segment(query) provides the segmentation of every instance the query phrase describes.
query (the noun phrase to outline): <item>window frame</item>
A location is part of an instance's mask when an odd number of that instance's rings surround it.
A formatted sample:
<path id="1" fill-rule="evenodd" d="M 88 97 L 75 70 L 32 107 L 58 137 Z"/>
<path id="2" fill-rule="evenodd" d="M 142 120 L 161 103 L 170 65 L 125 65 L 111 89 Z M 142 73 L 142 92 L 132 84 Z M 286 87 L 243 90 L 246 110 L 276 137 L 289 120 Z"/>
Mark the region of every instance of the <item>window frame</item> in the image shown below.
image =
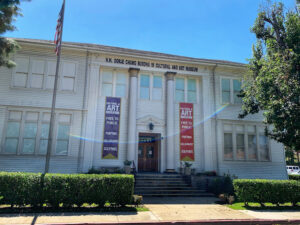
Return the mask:
<path id="1" fill-rule="evenodd" d="M 39 148 L 41 139 L 41 125 L 48 122 L 43 121 L 43 113 L 50 113 L 50 111 L 29 108 L 25 108 L 27 109 L 14 107 L 12 108 L 7 108 L 5 114 L 5 125 L 3 126 L 3 130 L 0 148 L 0 155 L 8 155 L 31 156 L 45 156 L 46 153 L 43 154 L 39 152 Z M 9 120 L 9 115 L 10 111 L 16 111 L 21 112 L 21 116 L 19 136 L 19 140 L 16 153 L 10 153 L 5 151 L 6 132 L 7 126 L 9 121 L 16 121 L 14 120 Z M 38 114 L 37 128 L 37 132 L 35 140 L 35 148 L 33 153 L 23 153 L 22 150 L 23 148 L 24 130 L 26 115 L 27 112 L 37 112 Z M 72 144 L 71 139 L 69 134 L 68 143 L 68 148 L 66 154 L 56 154 L 56 144 L 57 140 L 58 124 L 59 124 L 58 119 L 60 114 L 67 114 L 71 116 L 69 125 L 70 127 L 70 132 L 72 131 L 74 118 L 74 112 L 68 112 L 60 110 L 55 113 L 55 118 L 56 118 L 54 126 L 54 132 L 53 143 L 51 151 L 51 156 L 70 156 L 70 148 Z"/>
<path id="2" fill-rule="evenodd" d="M 126 92 L 124 97 L 119 97 L 117 98 L 128 98 L 129 94 L 129 76 L 128 71 L 126 71 L 122 69 L 115 69 L 105 68 L 101 68 L 100 70 L 100 74 L 99 87 L 100 85 L 99 92 L 99 96 L 104 97 L 118 97 L 116 96 L 116 94 L 117 78 L 117 74 L 120 73 L 121 73 L 125 74 L 126 78 L 126 89 L 125 87 Z M 103 73 L 105 72 L 111 72 L 112 74 L 112 94 L 111 96 L 107 96 L 103 94 Z"/>
<path id="3" fill-rule="evenodd" d="M 174 81 L 174 103 L 179 104 L 180 102 L 181 101 L 177 101 L 176 96 L 176 80 L 177 78 L 184 79 L 184 101 L 182 102 L 186 103 L 199 104 L 200 102 L 200 98 L 199 94 L 200 88 L 199 83 L 199 79 L 198 77 L 190 76 L 175 76 Z M 188 86 L 188 80 L 195 80 L 196 89 L 195 92 L 196 96 L 196 100 L 197 101 L 193 102 L 188 101 L 188 91 L 189 93 Z"/>
<path id="4" fill-rule="evenodd" d="M 152 73 L 145 71 L 140 71 L 138 77 L 138 100 L 143 101 L 149 101 L 158 102 L 162 102 L 164 98 L 164 77 L 162 74 L 158 73 Z M 149 99 L 144 99 L 140 97 L 141 85 L 140 86 L 141 79 L 141 75 L 148 75 L 149 77 Z M 153 99 L 153 90 L 156 89 L 161 89 L 161 99 Z M 161 77 L 161 88 L 158 88 L 154 87 L 154 77 Z"/>
<path id="5" fill-rule="evenodd" d="M 241 88 L 243 84 L 243 80 L 242 78 L 234 77 L 221 76 L 219 81 L 220 93 L 220 97 L 219 95 L 221 105 L 229 104 L 230 105 L 240 105 L 242 104 L 242 100 L 240 103 L 235 103 L 234 98 L 234 88 L 233 84 L 234 80 L 237 80 L 241 82 Z M 228 102 L 223 102 L 223 95 L 222 80 L 225 79 L 229 80 L 230 84 L 230 94 L 229 98 L 231 100 L 227 103 Z"/>
<path id="6" fill-rule="evenodd" d="M 55 77 L 55 75 L 51 75 L 49 74 L 48 65 L 49 62 L 52 62 L 56 64 L 56 60 L 54 58 L 46 57 L 40 58 L 36 56 L 27 56 L 20 54 L 22 55 L 14 55 L 13 59 L 15 60 L 19 58 L 28 59 L 28 70 L 26 83 L 25 87 L 14 86 L 14 77 L 16 74 L 16 68 L 15 66 L 12 70 L 11 76 L 10 87 L 12 89 L 16 89 L 29 90 L 27 89 L 38 91 L 53 91 L 53 88 L 47 88 L 47 79 L 52 76 Z M 72 93 L 76 93 L 77 91 L 78 74 L 78 63 L 77 61 L 65 60 L 61 60 L 58 76 L 57 90 L 60 92 Z M 73 90 L 63 90 L 62 87 L 62 81 L 64 77 L 69 78 L 71 77 L 67 75 L 65 76 L 63 73 L 63 64 L 65 63 L 71 63 L 75 64 L 75 73 L 73 79 L 74 77 L 74 83 Z M 32 66 L 34 60 L 39 61 L 43 61 L 44 63 L 44 69 L 43 74 L 39 74 L 43 76 L 42 87 L 43 88 L 39 88 L 31 87 L 31 81 L 33 78 Z"/>
<path id="7" fill-rule="evenodd" d="M 233 121 L 232 122 L 228 121 L 223 121 L 222 124 L 222 130 L 221 128 L 222 136 L 222 158 L 224 162 L 272 162 L 271 148 L 270 144 L 270 140 L 267 136 L 267 148 L 269 156 L 269 160 L 262 160 L 260 156 L 261 152 L 261 150 L 259 146 L 259 141 L 256 141 L 256 152 L 257 156 L 255 160 L 253 159 L 249 159 L 248 139 L 248 135 L 254 135 L 256 136 L 256 140 L 258 140 L 260 134 L 258 128 L 264 126 L 261 124 L 248 122 L 246 123 L 240 123 Z M 224 126 L 228 125 L 232 126 L 232 130 L 233 148 L 233 159 L 225 159 L 224 154 L 225 156 L 225 151 L 224 134 L 226 133 L 230 133 L 229 131 L 225 131 Z M 238 159 L 237 156 L 237 144 L 236 142 L 237 134 L 244 134 L 244 142 L 245 158 L 243 159 Z M 248 132 L 247 127 L 250 125 L 255 127 L 255 132 Z M 243 126 L 243 128 L 244 132 L 238 131 L 237 131 L 236 127 L 239 126 Z"/>

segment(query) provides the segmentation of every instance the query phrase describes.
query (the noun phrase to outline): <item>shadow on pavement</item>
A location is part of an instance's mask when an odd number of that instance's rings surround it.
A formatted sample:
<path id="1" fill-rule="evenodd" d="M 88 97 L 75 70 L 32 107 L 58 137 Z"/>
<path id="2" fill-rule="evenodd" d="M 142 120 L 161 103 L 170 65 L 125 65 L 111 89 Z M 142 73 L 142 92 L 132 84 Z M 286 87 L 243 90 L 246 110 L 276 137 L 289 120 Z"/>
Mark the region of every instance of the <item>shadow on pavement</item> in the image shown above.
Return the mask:
<path id="1" fill-rule="evenodd" d="M 218 201 L 218 199 L 214 197 L 144 197 L 143 199 L 143 203 L 146 204 L 217 204 L 214 202 Z"/>

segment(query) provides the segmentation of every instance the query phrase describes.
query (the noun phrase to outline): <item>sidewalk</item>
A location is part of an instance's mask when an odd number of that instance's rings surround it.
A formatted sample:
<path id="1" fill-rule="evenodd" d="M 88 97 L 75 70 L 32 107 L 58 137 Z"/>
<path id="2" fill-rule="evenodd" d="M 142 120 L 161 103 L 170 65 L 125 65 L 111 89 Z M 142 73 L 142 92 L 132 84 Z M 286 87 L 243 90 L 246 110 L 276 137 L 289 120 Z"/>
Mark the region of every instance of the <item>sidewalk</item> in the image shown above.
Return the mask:
<path id="1" fill-rule="evenodd" d="M 0 215 L 0 224 L 82 224 L 90 224 L 95 223 L 99 224 L 104 223 L 121 223 L 125 222 L 128 224 L 139 222 L 143 222 L 143 224 L 156 223 L 163 223 L 165 221 L 170 221 L 174 224 L 175 221 L 183 221 L 176 224 L 184 224 L 188 222 L 192 224 L 200 224 L 200 221 L 206 221 L 205 224 L 209 224 L 214 221 L 231 220 L 237 220 L 234 222 L 232 221 L 225 224 L 237 224 L 236 222 L 240 221 L 239 224 L 251 224 L 249 223 L 243 223 L 243 221 L 262 219 L 299 219 L 298 223 L 293 224 L 300 224 L 300 212 L 256 212 L 248 210 L 240 211 L 231 209 L 227 207 L 215 204 L 216 198 L 199 198 L 148 198 L 144 199 L 145 205 L 150 210 L 146 212 L 131 212 L 109 213 L 57 213 L 21 214 Z"/>

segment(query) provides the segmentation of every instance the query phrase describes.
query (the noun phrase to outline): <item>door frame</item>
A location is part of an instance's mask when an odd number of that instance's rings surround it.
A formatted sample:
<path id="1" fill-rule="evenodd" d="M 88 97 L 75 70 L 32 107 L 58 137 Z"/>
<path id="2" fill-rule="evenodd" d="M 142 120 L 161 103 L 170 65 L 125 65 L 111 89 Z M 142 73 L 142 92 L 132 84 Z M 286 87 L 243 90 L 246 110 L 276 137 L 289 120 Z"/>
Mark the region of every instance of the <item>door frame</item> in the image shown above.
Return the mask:
<path id="1" fill-rule="evenodd" d="M 161 133 L 151 133 L 143 132 L 139 132 L 138 135 L 138 145 L 137 150 L 139 147 L 139 140 L 140 136 L 156 137 L 155 138 L 155 146 L 157 149 L 157 164 L 156 162 L 157 167 L 154 172 L 160 172 L 161 164 L 160 166 L 161 159 L 160 161 L 161 157 Z M 139 171 L 138 167 L 138 163 L 140 163 L 137 161 L 137 167 L 137 171 Z M 137 157 L 137 159 L 138 161 L 139 159 L 139 157 Z M 139 172 L 144 172 L 142 171 L 141 171 Z"/>

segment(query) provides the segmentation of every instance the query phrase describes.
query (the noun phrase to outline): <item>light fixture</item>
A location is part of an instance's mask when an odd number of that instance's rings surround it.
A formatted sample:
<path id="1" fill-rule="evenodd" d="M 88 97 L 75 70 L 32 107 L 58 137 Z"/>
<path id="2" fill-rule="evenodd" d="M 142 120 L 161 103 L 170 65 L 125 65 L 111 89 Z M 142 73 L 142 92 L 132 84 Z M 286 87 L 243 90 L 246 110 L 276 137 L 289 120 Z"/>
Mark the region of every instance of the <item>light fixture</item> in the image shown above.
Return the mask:
<path id="1" fill-rule="evenodd" d="M 154 129 L 154 125 L 151 121 L 149 124 L 149 129 L 152 131 Z"/>

